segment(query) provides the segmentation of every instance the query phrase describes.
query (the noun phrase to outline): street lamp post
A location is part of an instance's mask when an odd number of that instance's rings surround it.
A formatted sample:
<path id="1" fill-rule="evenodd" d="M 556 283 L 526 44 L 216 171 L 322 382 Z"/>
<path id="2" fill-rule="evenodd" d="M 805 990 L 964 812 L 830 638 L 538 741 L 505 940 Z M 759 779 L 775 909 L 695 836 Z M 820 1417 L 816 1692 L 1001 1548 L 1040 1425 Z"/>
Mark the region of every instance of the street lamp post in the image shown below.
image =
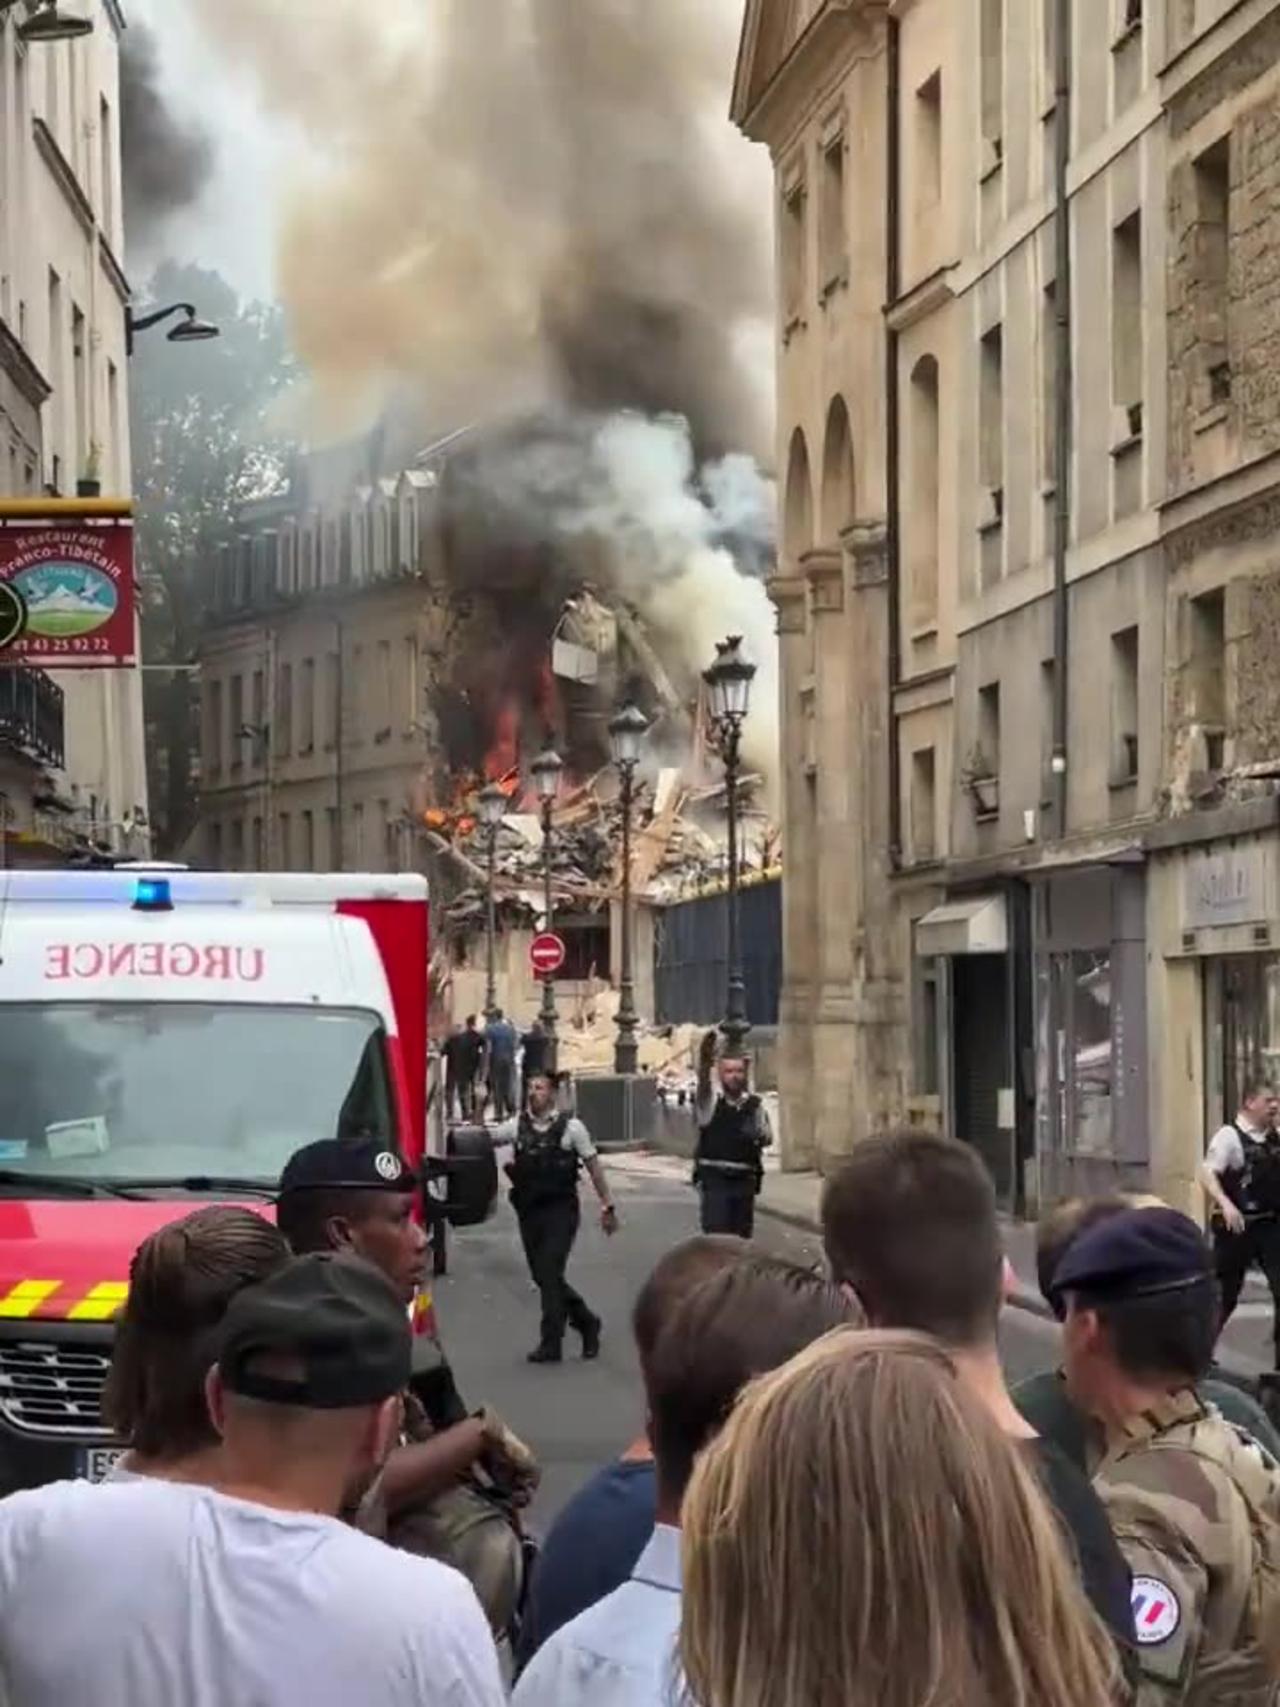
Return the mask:
<path id="1" fill-rule="evenodd" d="M 532 763 L 531 769 L 540 799 L 543 841 L 544 893 L 544 930 L 550 932 L 554 923 L 554 908 L 552 886 L 552 840 L 554 807 L 563 770 L 563 760 L 549 745 Z M 558 1064 L 558 1044 L 557 1015 L 553 972 L 543 976 L 543 992 L 539 1017 L 546 1040 L 546 1058 L 548 1071 L 555 1074 Z"/>
<path id="2" fill-rule="evenodd" d="M 642 744 L 649 727 L 648 720 L 634 703 L 629 702 L 621 708 L 609 724 L 613 757 L 621 778 L 622 847 L 621 956 L 614 1069 L 618 1076 L 632 1076 L 638 1071 L 638 1015 L 635 1004 L 633 969 L 631 839 L 635 773 L 639 762 Z"/>
<path id="3" fill-rule="evenodd" d="M 749 709 L 751 685 L 757 670 L 742 654 L 742 637 L 732 636 L 717 645 L 717 659 L 704 673 L 713 727 L 725 769 L 727 806 L 728 862 L 726 1012 L 721 1026 L 727 1055 L 740 1056 L 750 1027 L 746 1014 L 740 943 L 739 910 L 739 814 L 738 791 L 741 733 Z"/>
<path id="4" fill-rule="evenodd" d="M 480 820 L 487 832 L 486 972 L 485 1017 L 491 1021 L 497 1012 L 496 970 L 496 907 L 495 890 L 497 833 L 506 811 L 507 799 L 502 789 L 495 784 L 490 784 L 479 793 L 478 802 Z"/>

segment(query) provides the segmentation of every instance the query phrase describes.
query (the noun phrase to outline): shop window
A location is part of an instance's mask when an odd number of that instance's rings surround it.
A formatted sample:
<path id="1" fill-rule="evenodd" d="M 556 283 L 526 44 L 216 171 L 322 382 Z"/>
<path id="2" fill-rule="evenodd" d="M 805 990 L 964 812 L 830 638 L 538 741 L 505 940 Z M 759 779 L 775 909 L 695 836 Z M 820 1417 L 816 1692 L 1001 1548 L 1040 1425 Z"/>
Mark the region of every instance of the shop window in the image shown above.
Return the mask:
<path id="1" fill-rule="evenodd" d="M 1111 963 L 1108 951 L 1077 951 L 1070 956 L 1072 996 L 1071 1033 L 1072 1082 L 1071 1093 L 1072 1146 L 1076 1154 L 1109 1156 L 1113 1148 L 1113 1104 L 1111 1014 Z"/>

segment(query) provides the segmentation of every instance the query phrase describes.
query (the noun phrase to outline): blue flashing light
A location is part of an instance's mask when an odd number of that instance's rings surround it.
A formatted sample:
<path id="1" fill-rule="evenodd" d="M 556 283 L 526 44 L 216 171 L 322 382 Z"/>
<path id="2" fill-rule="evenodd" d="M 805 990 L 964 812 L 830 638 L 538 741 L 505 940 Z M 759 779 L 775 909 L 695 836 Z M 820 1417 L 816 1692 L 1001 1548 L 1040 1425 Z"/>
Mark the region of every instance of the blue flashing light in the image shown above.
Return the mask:
<path id="1" fill-rule="evenodd" d="M 161 912 L 173 910 L 169 879 L 165 877 L 148 876 L 139 878 L 135 887 L 134 910 L 146 912 Z"/>

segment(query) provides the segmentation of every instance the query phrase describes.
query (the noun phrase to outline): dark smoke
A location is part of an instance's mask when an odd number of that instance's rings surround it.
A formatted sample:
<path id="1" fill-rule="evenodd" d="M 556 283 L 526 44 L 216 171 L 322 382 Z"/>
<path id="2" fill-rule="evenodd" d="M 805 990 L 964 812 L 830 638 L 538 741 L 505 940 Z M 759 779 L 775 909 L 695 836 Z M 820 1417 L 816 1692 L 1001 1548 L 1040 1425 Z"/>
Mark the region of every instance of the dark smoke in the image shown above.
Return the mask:
<path id="1" fill-rule="evenodd" d="M 120 74 L 124 214 L 128 244 L 146 250 L 169 219 L 194 203 L 212 173 L 215 156 L 211 139 L 205 132 L 176 119 L 161 90 L 158 53 L 152 32 L 136 22 L 130 26 L 123 37 Z"/>

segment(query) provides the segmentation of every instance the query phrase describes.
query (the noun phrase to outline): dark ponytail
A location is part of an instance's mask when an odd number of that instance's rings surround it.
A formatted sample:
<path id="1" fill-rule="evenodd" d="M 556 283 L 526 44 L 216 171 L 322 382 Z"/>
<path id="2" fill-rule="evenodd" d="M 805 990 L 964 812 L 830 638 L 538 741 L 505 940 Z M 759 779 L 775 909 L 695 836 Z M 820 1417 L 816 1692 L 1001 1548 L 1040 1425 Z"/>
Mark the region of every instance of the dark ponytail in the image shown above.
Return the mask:
<path id="1" fill-rule="evenodd" d="M 117 1326 L 114 1355 L 103 1395 L 103 1417 L 122 1442 L 147 1457 L 176 1458 L 217 1442 L 205 1405 L 204 1381 L 217 1353 L 217 1335 L 228 1304 L 241 1289 L 266 1277 L 288 1259 L 288 1248 L 281 1233 L 258 1213 L 234 1206 L 207 1206 L 155 1232 L 138 1247 L 131 1264 L 129 1296 Z"/>

